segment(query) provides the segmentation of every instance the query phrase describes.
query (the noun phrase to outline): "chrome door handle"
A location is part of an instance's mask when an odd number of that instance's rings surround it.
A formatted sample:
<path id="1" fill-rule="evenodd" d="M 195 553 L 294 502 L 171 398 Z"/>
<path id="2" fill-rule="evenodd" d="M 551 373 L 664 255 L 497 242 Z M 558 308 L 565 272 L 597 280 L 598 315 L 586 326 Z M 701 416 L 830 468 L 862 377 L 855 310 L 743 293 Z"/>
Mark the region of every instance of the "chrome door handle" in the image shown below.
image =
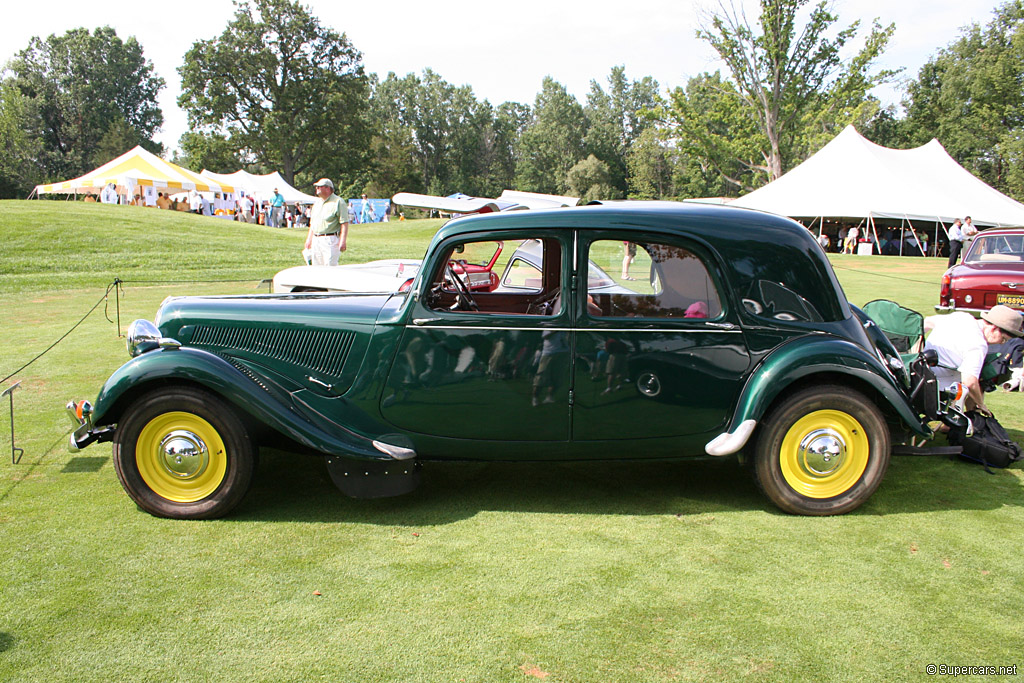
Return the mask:
<path id="1" fill-rule="evenodd" d="M 706 322 L 705 326 L 719 329 L 728 330 L 732 330 L 736 329 L 736 325 L 726 322 Z"/>
<path id="2" fill-rule="evenodd" d="M 441 320 L 440 318 L 413 318 L 413 324 L 418 326 L 423 325 L 428 323 L 437 322 Z"/>

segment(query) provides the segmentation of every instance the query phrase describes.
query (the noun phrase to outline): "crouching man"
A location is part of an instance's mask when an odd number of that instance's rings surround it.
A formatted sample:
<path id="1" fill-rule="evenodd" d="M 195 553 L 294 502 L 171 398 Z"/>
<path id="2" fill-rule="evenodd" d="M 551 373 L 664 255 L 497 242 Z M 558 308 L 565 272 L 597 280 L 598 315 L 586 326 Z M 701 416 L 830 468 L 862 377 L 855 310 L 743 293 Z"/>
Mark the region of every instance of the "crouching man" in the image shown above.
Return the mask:
<path id="1" fill-rule="evenodd" d="M 1006 342 L 1011 336 L 1020 337 L 1024 334 L 1024 317 L 1006 305 L 998 305 L 987 311 L 983 312 L 979 321 L 969 313 L 961 312 L 925 317 L 924 326 L 927 336 L 925 348 L 937 351 L 939 365 L 934 370 L 940 387 L 945 387 L 954 382 L 962 382 L 968 393 L 965 406 L 968 410 L 977 409 L 987 414 L 991 414 L 984 402 L 984 395 L 979 380 L 989 346 Z"/>

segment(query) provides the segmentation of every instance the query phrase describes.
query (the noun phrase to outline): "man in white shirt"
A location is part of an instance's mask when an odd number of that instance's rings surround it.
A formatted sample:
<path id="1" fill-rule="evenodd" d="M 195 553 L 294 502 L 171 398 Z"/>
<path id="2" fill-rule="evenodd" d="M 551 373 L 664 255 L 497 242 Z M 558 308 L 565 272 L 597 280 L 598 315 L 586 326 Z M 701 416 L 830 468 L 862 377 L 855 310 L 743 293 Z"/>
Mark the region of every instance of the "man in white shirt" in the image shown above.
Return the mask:
<path id="1" fill-rule="evenodd" d="M 1024 320 L 1019 313 L 1007 306 L 999 305 L 981 314 L 981 320 L 976 320 L 970 313 L 960 312 L 926 317 L 924 323 L 925 331 L 928 335 L 925 345 L 925 350 L 932 349 L 938 353 L 939 367 L 933 368 L 940 387 L 944 388 L 955 382 L 962 382 L 968 391 L 967 410 L 977 408 L 985 412 L 990 413 L 984 402 L 980 381 L 981 373 L 990 344 L 1004 343 L 1011 336 L 1021 337 Z"/>
<path id="2" fill-rule="evenodd" d="M 954 266 L 958 261 L 963 245 L 964 236 L 961 225 L 961 221 L 958 217 L 948 231 L 949 243 L 950 249 L 947 264 L 947 268 Z"/>

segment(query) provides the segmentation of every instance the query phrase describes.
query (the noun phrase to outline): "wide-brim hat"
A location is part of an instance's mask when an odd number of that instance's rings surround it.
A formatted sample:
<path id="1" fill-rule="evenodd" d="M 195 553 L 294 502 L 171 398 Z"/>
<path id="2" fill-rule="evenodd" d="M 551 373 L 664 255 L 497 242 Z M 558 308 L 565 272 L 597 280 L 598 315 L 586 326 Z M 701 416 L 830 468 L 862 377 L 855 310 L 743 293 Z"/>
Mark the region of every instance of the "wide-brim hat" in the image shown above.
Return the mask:
<path id="1" fill-rule="evenodd" d="M 991 309 L 980 314 L 981 318 L 1011 335 L 1018 337 L 1024 336 L 1024 318 L 1018 312 L 1006 305 L 997 305 Z"/>
<path id="2" fill-rule="evenodd" d="M 333 190 L 334 188 L 333 182 L 327 178 L 322 178 L 314 184 L 315 187 L 326 186 Z"/>

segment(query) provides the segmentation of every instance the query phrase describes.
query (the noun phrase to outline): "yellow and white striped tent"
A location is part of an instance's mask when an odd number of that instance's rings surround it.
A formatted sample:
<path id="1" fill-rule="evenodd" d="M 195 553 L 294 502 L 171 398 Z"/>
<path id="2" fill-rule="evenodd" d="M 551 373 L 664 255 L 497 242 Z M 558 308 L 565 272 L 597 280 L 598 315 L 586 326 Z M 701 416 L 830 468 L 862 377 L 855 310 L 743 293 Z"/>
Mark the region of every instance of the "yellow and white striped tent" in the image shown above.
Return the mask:
<path id="1" fill-rule="evenodd" d="M 139 146 L 131 150 L 94 170 L 78 178 L 61 182 L 38 185 L 35 189 L 36 193 L 97 193 L 109 183 L 115 183 L 119 195 L 132 195 L 135 187 L 148 186 L 174 191 L 193 190 L 227 193 L 235 192 L 233 187 L 215 181 L 157 157 Z"/>

